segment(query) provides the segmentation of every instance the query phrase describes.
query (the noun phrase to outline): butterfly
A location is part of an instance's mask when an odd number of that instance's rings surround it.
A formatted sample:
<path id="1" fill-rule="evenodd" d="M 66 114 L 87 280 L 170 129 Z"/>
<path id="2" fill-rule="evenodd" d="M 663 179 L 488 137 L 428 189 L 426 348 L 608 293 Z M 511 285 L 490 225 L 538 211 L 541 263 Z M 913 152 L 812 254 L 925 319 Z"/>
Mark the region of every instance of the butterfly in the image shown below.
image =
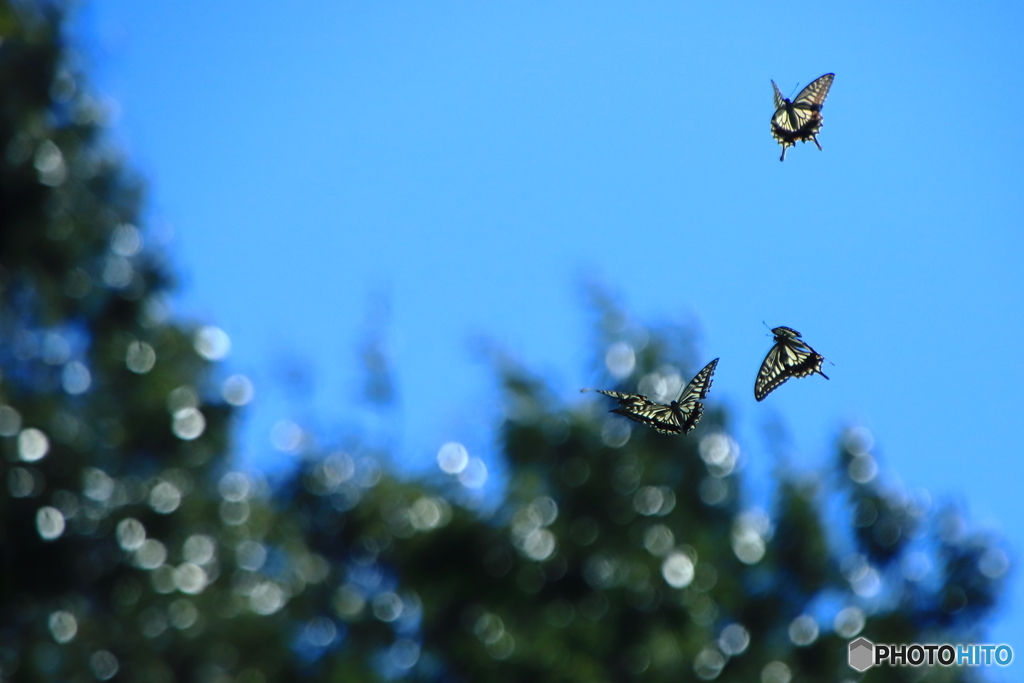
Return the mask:
<path id="1" fill-rule="evenodd" d="M 666 405 L 654 402 L 642 395 L 603 390 L 582 389 L 581 392 L 594 391 L 615 398 L 619 403 L 618 407 L 610 411 L 652 427 L 661 434 L 689 433 L 697 424 L 703 413 L 703 405 L 698 399 L 705 399 L 712 383 L 712 376 L 719 360 L 716 358 L 705 366 L 686 386 L 675 400 Z"/>
<path id="2" fill-rule="evenodd" d="M 821 110 L 834 78 L 834 73 L 828 73 L 812 82 L 802 90 L 792 102 L 783 96 L 773 80 L 775 110 L 771 120 L 772 134 L 783 147 L 780 161 L 784 161 L 788 146 L 795 146 L 796 141 L 813 141 L 820 151 L 822 149 L 816 138 L 823 124 Z"/>
<path id="3" fill-rule="evenodd" d="M 801 334 L 792 328 L 782 326 L 772 329 L 775 344 L 770 350 L 761 365 L 755 382 L 754 393 L 756 400 L 760 402 L 770 393 L 791 377 L 805 377 L 817 373 L 829 379 L 821 370 L 824 358 L 802 340 Z"/>

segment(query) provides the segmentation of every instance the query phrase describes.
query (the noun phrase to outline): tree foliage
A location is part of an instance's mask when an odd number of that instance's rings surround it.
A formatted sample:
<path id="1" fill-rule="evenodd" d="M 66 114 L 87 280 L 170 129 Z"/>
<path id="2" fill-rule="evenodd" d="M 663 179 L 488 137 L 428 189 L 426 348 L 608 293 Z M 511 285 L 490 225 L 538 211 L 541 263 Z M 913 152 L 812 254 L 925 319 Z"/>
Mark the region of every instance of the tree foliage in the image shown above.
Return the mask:
<path id="1" fill-rule="evenodd" d="M 751 507 L 726 410 L 711 402 L 699 428 L 687 437 L 665 437 L 610 414 L 600 400 L 564 405 L 542 380 L 500 354 L 493 354 L 503 402 L 498 441 L 508 480 L 484 486 L 457 473 L 478 465 L 455 443 L 443 450 L 445 473 L 412 482 L 389 471 L 387 453 L 354 437 L 330 449 L 309 452 L 289 480 L 272 490 L 257 474 L 230 471 L 230 434 L 236 407 L 247 401 L 247 379 L 221 376 L 218 330 L 171 320 L 165 303 L 171 276 L 142 221 L 140 187 L 103 135 L 103 110 L 73 67 L 55 5 L 0 2 L 0 479 L 0 678 L 21 681 L 238 681 L 316 680 L 763 681 L 858 679 L 846 663 L 846 643 L 856 635 L 896 643 L 971 639 L 997 603 L 1007 558 L 995 539 L 970 531 L 956 507 L 936 509 L 880 478 L 868 432 L 852 428 L 839 437 L 834 467 L 825 472 L 780 474 L 769 510 Z M 597 297 L 594 364 L 606 385 L 668 391 L 700 366 L 687 330 L 636 326 L 606 297 Z M 365 347 L 368 404 L 384 410 L 395 394 L 382 348 L 372 337 Z M 968 680 L 968 669 L 874 669 L 870 680 Z"/>

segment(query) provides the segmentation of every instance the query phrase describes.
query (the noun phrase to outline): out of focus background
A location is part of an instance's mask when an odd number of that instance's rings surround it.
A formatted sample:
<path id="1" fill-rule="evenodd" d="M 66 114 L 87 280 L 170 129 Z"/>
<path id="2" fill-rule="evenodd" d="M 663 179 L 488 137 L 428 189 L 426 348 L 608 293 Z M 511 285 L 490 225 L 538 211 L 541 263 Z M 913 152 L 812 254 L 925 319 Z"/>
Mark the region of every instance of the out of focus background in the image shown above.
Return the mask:
<path id="1" fill-rule="evenodd" d="M 4 454 L 0 675 L 5 680 L 523 680 L 861 680 L 845 663 L 846 641 L 1018 643 L 1024 630 L 1016 549 L 1024 546 L 1019 438 L 1024 240 L 1021 236 L 1022 93 L 1004 82 L 1022 67 L 1020 9 L 942 5 L 925 12 L 873 2 L 801 16 L 756 5 L 444 3 L 422 6 L 308 3 L 298 10 L 229 2 L 210 6 L 97 0 L 70 8 L 61 3 L 0 3 L 1 213 L 0 425 Z M 711 358 L 721 357 L 703 423 L 688 437 L 665 438 L 608 413 L 608 399 L 577 393 L 584 386 L 644 392 L 664 400 Z M 772 78 L 788 97 L 825 72 L 836 72 L 819 142 L 790 149 L 784 164 L 769 129 Z M 766 326 L 791 325 L 828 359 L 826 379 L 793 380 L 758 404 L 751 385 L 772 340 Z M 870 680 L 1013 680 L 1009 668 L 872 670 Z"/>

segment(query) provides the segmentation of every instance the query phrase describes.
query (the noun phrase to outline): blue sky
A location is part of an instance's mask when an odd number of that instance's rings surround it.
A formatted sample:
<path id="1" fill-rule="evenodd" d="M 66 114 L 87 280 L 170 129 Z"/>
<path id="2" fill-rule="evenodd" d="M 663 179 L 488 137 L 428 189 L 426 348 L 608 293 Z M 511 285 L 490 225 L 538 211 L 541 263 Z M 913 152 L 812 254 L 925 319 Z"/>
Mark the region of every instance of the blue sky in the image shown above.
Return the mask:
<path id="1" fill-rule="evenodd" d="M 1016 560 L 1024 546 L 1024 459 L 1022 455 L 1024 295 L 1024 88 L 1023 10 L 1013 3 L 837 3 L 790 10 L 761 3 L 305 2 L 298 11 L 272 3 L 94 0 L 80 14 L 83 40 L 97 88 L 116 102 L 115 138 L 150 185 L 150 223 L 175 236 L 168 246 L 183 280 L 175 312 L 222 327 L 233 340 L 226 371 L 252 375 L 257 393 L 240 436 L 239 457 L 249 465 L 272 468 L 284 458 L 269 443 L 271 426 L 285 417 L 318 429 L 353 424 L 359 379 L 356 352 L 374 293 L 387 292 L 391 303 L 388 337 L 402 402 L 395 416 L 399 455 L 411 469 L 431 468 L 439 445 L 456 439 L 487 459 L 495 397 L 491 375 L 473 351 L 473 339 L 489 335 L 547 378 L 565 401 L 596 400 L 576 393 L 594 381 L 582 281 L 593 277 L 608 284 L 641 321 L 693 320 L 700 330 L 701 359 L 721 357 L 711 398 L 730 408 L 750 472 L 767 473 L 763 428 L 774 419 L 788 425 L 794 461 L 810 467 L 826 461 L 843 424 L 864 424 L 873 431 L 884 472 L 910 488 L 965 505 L 974 524 L 1008 537 Z M 769 130 L 773 78 L 786 95 L 826 72 L 836 72 L 817 148 L 799 144 L 782 164 Z M 753 377 L 771 342 L 762 323 L 795 327 L 831 362 L 829 377 L 790 382 L 760 405 L 752 397 Z M 1024 648 L 1024 594 L 1020 572 L 990 638 Z M 313 387 L 306 397 L 285 396 L 276 369 L 288 358 L 303 359 Z"/>

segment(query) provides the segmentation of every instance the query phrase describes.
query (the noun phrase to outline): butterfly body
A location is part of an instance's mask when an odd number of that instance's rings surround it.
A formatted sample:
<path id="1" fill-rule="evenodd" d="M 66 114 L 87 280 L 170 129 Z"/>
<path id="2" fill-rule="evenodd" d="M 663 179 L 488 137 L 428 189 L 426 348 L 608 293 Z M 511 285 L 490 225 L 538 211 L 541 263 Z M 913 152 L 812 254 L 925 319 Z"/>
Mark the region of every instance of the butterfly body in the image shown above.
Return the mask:
<path id="1" fill-rule="evenodd" d="M 776 84 L 772 81 L 776 110 L 771 119 L 771 127 L 773 136 L 783 147 L 780 161 L 784 161 L 788 146 L 794 146 L 797 141 L 805 142 L 809 140 L 814 142 L 818 149 L 822 149 L 816 137 L 823 124 L 821 111 L 835 75 L 830 73 L 822 76 L 808 85 L 791 101 L 782 95 Z"/>
<path id="2" fill-rule="evenodd" d="M 719 359 L 716 358 L 705 366 L 682 390 L 677 398 L 668 404 L 659 404 L 642 395 L 603 390 L 594 390 L 600 393 L 616 399 L 619 403 L 618 407 L 610 411 L 649 426 L 663 434 L 677 434 L 690 432 L 698 423 L 703 413 L 703 405 L 699 400 L 706 397 L 712 383 L 712 376 Z"/>
<path id="3" fill-rule="evenodd" d="M 824 358 L 805 342 L 801 339 L 801 334 L 792 328 L 781 326 L 772 329 L 775 344 L 770 350 L 761 365 L 755 383 L 754 392 L 756 400 L 760 402 L 771 392 L 792 377 L 805 377 L 814 374 L 819 374 L 828 379 L 821 369 Z"/>

